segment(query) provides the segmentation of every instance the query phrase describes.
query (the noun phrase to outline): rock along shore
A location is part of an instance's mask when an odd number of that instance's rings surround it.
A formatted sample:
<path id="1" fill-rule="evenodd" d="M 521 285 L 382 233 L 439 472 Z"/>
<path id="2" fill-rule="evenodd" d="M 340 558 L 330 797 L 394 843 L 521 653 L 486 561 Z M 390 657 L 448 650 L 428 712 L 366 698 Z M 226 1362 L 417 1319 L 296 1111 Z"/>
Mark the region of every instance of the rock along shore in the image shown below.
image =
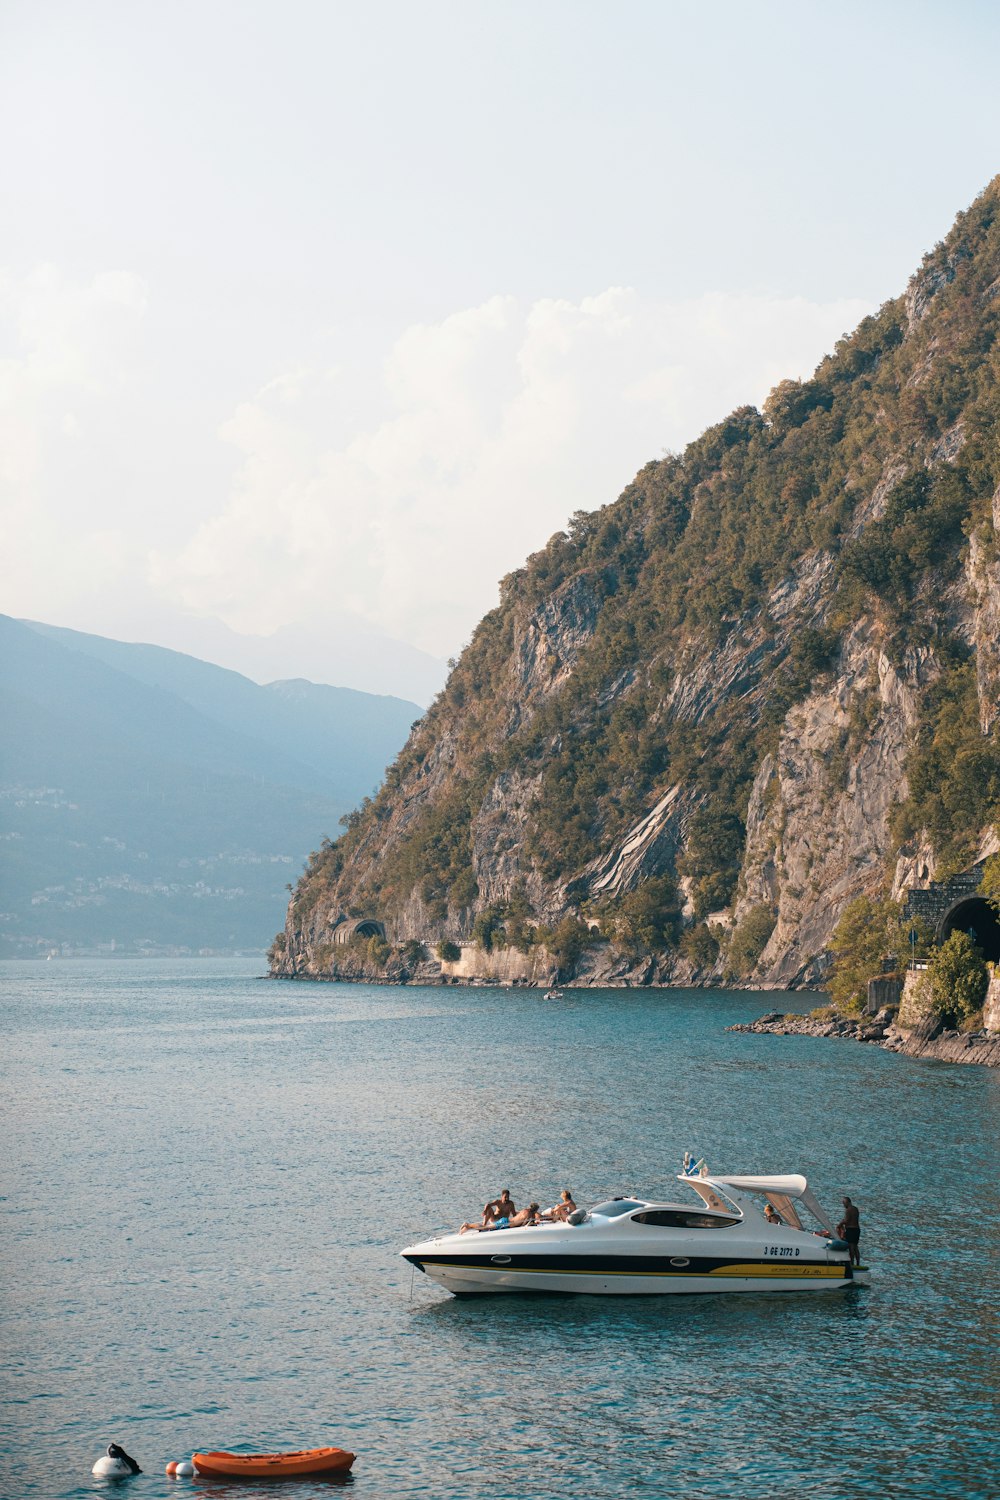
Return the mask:
<path id="1" fill-rule="evenodd" d="M 885 1011 L 855 1019 L 844 1017 L 825 1019 L 794 1013 L 769 1012 L 754 1022 L 736 1024 L 726 1029 L 732 1031 L 783 1036 L 792 1035 L 843 1038 L 882 1046 L 886 1050 L 916 1057 L 925 1057 L 956 1063 L 971 1063 L 1000 1068 L 1000 1033 L 986 1031 L 963 1033 L 945 1029 L 939 1024 L 927 1024 L 907 1031 L 895 1025 L 892 1011 Z"/>

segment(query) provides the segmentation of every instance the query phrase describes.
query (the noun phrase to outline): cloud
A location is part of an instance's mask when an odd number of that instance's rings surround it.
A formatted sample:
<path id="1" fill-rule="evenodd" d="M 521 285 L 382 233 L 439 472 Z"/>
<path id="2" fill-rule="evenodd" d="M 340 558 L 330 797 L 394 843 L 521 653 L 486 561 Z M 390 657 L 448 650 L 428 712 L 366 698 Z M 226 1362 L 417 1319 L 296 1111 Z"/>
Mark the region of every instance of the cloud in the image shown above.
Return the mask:
<path id="1" fill-rule="evenodd" d="M 574 301 L 496 296 L 431 323 L 410 326 L 385 350 L 338 346 L 336 364 L 289 366 L 212 418 L 232 400 L 196 376 L 200 350 L 148 323 L 146 284 L 130 271 L 106 271 L 86 281 L 45 265 L 24 276 L 0 275 L 0 487 L 5 537 L 2 609 L 111 633 L 169 617 L 213 618 L 250 637 L 298 628 L 338 641 L 347 619 L 441 657 L 455 653 L 497 596 L 497 583 L 579 510 L 612 501 L 643 463 L 688 441 L 739 403 L 760 402 L 778 379 L 804 374 L 868 309 L 864 303 L 724 294 L 660 302 L 619 287 Z M 239 365 L 228 389 L 239 392 Z"/>
<path id="2" fill-rule="evenodd" d="M 51 265 L 40 266 L 22 277 L 0 272 L 0 505 L 6 539 L 2 578 L 5 608 L 29 608 L 40 575 L 53 593 L 65 598 L 99 588 L 123 575 L 129 542 L 107 490 L 114 471 L 106 456 L 107 442 L 122 419 L 121 400 L 126 387 L 147 300 L 145 282 L 130 272 L 105 271 L 86 282 L 73 281 Z"/>
<path id="3" fill-rule="evenodd" d="M 871 309 L 866 303 L 726 294 L 656 303 L 629 289 L 612 288 L 576 303 L 548 298 L 527 306 L 500 295 L 431 324 L 409 327 L 387 353 L 375 393 L 360 401 L 345 370 L 297 371 L 277 377 L 235 409 L 218 434 L 237 453 L 237 471 L 226 503 L 175 550 L 154 550 L 149 559 L 150 584 L 177 605 L 218 616 L 236 630 L 267 632 L 329 612 L 332 603 L 437 655 L 454 651 L 495 598 L 498 578 L 517 566 L 577 509 L 593 509 L 615 498 L 642 463 L 686 442 L 741 403 L 760 403 L 778 379 L 807 375 L 833 343 Z M 355 415 L 345 432 L 346 408 Z"/>

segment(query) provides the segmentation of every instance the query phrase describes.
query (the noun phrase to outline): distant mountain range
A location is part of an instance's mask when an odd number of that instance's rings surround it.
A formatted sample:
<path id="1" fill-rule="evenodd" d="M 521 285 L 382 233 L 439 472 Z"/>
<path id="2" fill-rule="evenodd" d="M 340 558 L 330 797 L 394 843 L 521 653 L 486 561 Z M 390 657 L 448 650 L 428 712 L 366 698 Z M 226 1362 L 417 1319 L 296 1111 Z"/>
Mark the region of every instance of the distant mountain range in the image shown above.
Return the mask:
<path id="1" fill-rule="evenodd" d="M 239 674 L 160 647 L 132 644 L 0 615 L 0 705 L 4 726 L 0 754 L 0 953 L 11 955 L 70 949 L 262 948 L 280 920 L 288 883 L 294 881 L 311 846 L 324 834 L 336 835 L 339 819 L 375 788 L 421 711 L 416 703 L 298 680 L 259 686 Z"/>
<path id="2" fill-rule="evenodd" d="M 339 607 L 331 597 L 323 613 L 312 612 L 308 621 L 282 626 L 268 635 L 238 632 L 216 617 L 195 616 L 137 588 L 132 594 L 116 589 L 114 602 L 103 608 L 98 600 L 91 600 L 85 629 L 93 635 L 156 642 L 171 650 L 225 667 L 261 683 L 294 675 L 319 683 L 331 682 L 369 694 L 400 696 L 426 706 L 443 686 L 449 670 L 446 663 L 410 643 L 386 635 L 353 612 Z M 67 621 L 73 628 L 82 628 L 75 620 Z"/>

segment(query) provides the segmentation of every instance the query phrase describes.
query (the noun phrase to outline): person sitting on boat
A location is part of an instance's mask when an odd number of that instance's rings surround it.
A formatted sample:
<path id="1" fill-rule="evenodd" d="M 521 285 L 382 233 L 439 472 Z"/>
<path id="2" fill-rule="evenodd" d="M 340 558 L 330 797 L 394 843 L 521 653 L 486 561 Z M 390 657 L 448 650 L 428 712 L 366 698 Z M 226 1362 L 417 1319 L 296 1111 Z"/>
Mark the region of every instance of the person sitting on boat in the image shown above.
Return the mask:
<path id="1" fill-rule="evenodd" d="M 769 1224 L 781 1225 L 783 1222 L 773 1205 L 768 1201 L 764 1210 L 764 1217 Z"/>
<path id="2" fill-rule="evenodd" d="M 484 1227 L 490 1227 L 499 1228 L 506 1227 L 509 1220 L 516 1212 L 516 1208 L 511 1198 L 509 1188 L 504 1188 L 498 1198 L 493 1202 L 486 1205 L 484 1209 L 483 1221 Z"/>
<path id="3" fill-rule="evenodd" d="M 541 1217 L 546 1220 L 558 1222 L 565 1222 L 571 1213 L 576 1212 L 576 1206 L 570 1190 L 567 1188 L 562 1190 L 560 1202 L 542 1213 Z"/>
<path id="4" fill-rule="evenodd" d="M 498 1198 L 487 1203 L 483 1210 L 481 1220 L 478 1224 L 471 1223 L 463 1225 L 459 1232 L 463 1233 L 469 1230 L 482 1230 L 508 1227 L 510 1219 L 515 1215 L 516 1210 L 508 1188 L 504 1188 Z"/>
<path id="5" fill-rule="evenodd" d="M 498 1229 L 524 1227 L 536 1225 L 540 1223 L 538 1203 L 533 1202 L 526 1208 L 499 1219 L 493 1219 L 489 1222 L 467 1223 L 461 1226 L 460 1233 L 471 1232 L 486 1232 Z"/>

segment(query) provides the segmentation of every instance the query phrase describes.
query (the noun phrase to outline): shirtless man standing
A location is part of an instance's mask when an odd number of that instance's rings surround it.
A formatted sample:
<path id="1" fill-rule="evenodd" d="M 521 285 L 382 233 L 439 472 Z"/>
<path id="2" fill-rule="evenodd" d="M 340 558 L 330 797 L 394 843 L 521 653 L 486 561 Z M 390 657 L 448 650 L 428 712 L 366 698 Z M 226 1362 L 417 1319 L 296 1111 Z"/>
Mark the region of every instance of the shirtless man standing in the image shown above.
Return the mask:
<path id="1" fill-rule="evenodd" d="M 845 1210 L 843 1219 L 838 1227 L 839 1232 L 848 1245 L 851 1264 L 860 1266 L 859 1242 L 860 1238 L 860 1221 L 858 1208 L 853 1203 L 850 1197 L 845 1196 L 842 1201 Z"/>

